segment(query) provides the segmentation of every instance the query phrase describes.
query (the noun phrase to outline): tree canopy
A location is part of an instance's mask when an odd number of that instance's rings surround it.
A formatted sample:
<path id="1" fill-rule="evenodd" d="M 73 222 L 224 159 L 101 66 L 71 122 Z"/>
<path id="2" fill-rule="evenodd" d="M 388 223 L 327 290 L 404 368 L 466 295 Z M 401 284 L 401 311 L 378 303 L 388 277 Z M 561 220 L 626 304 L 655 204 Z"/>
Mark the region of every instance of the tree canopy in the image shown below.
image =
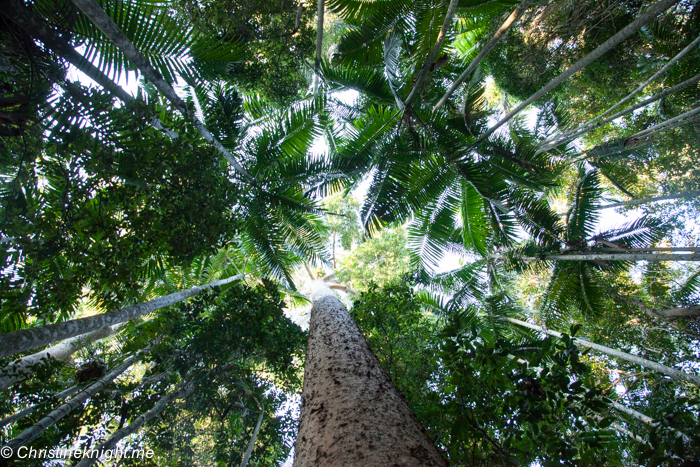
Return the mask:
<path id="1" fill-rule="evenodd" d="M 7 447 L 152 449 L 152 460 L 102 459 L 104 465 L 278 465 L 290 461 L 297 430 L 306 333 L 297 314 L 311 303 L 306 276 L 336 276 L 352 304 L 351 314 L 383 368 L 450 465 L 695 465 L 700 457 L 700 280 L 698 235 L 700 134 L 700 3 L 693 0 L 626 1 L 336 0 L 309 2 L 149 0 L 4 0 L 0 9 L 0 244 L 4 260 L 0 276 L 0 426 L 0 443 Z M 39 465 L 36 460 L 12 458 L 13 465 Z"/>

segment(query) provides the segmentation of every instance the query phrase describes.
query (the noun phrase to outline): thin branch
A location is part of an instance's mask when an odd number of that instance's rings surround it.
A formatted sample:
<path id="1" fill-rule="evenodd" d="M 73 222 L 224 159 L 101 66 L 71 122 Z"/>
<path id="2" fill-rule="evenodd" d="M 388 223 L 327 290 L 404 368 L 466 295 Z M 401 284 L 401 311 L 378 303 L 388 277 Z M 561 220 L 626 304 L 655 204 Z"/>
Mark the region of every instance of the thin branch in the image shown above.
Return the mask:
<path id="1" fill-rule="evenodd" d="M 700 191 L 691 191 L 686 193 L 674 194 L 670 194 L 656 197 L 652 197 L 613 203 L 599 206 L 596 209 L 600 210 L 625 206 L 634 206 L 658 202 L 667 200 L 680 199 L 688 199 L 700 197 Z"/>
<path id="2" fill-rule="evenodd" d="M 631 93 L 595 118 L 588 123 L 587 126 L 594 124 L 611 113 L 617 108 L 629 101 L 660 76 L 664 74 L 668 69 L 689 52 L 697 47 L 700 42 L 700 36 L 699 36 L 680 52 L 672 58 L 658 71 L 639 86 Z M 559 139 L 567 138 L 570 136 L 565 133 Z"/>
<path id="3" fill-rule="evenodd" d="M 700 376 L 690 374 L 628 353 L 619 351 L 578 337 L 572 337 L 573 342 L 578 345 L 584 347 L 588 347 L 606 354 L 650 369 L 670 376 L 676 379 L 680 379 L 691 383 L 700 386 Z M 522 321 L 514 318 L 503 317 L 502 320 L 524 327 L 538 331 L 558 338 L 562 338 L 562 334 L 556 331 L 550 330 L 540 326 Z"/>
<path id="4" fill-rule="evenodd" d="M 700 82 L 700 73 L 687 80 L 652 96 L 613 115 L 603 120 L 596 123 L 592 120 L 584 124 L 572 133 L 570 132 L 568 136 L 562 135 L 551 138 L 542 145 L 540 151 L 545 151 L 557 146 L 563 144 L 600 127 L 634 111 L 666 97 Z"/>
<path id="5" fill-rule="evenodd" d="M 524 12 L 531 4 L 534 0 L 523 0 L 509 16 L 494 34 L 490 41 L 484 47 L 477 56 L 469 65 L 465 71 L 459 76 L 441 99 L 433 108 L 433 112 L 437 111 L 441 107 L 442 107 L 449 98 L 460 85 L 467 79 L 480 63 L 483 59 L 497 44 L 510 27 Z"/>
<path id="6" fill-rule="evenodd" d="M 412 89 L 408 96 L 404 102 L 405 107 L 409 105 L 417 95 L 425 80 L 430 70 L 431 65 L 433 64 L 438 53 L 441 48 L 450 26 L 456 9 L 458 4 L 458 0 L 451 0 L 447 10 L 443 24 L 437 38 L 436 43 L 424 63 L 422 68 L 418 74 Z"/>
<path id="7" fill-rule="evenodd" d="M 644 25 L 679 1 L 677 0 L 662 0 L 653 4 L 643 13 L 621 30 L 593 51 L 553 79 L 547 84 L 505 116 L 497 123 L 485 132 L 472 146 L 475 146 L 487 138 L 516 115 L 553 89 L 557 87 L 564 82 L 570 77 L 590 64 L 622 42 L 632 35 Z"/>
<path id="8" fill-rule="evenodd" d="M 7 0 L 0 10 L 0 14 L 6 17 L 20 27 L 30 36 L 38 39 L 47 47 L 56 53 L 124 103 L 129 103 L 135 101 L 134 97 L 129 94 L 99 69 L 79 53 L 61 36 L 43 21 L 36 17 L 31 8 L 25 6 L 14 0 Z M 154 117 L 151 122 L 154 127 L 166 133 L 171 139 L 178 138 L 178 134 L 164 126 L 160 119 Z"/>

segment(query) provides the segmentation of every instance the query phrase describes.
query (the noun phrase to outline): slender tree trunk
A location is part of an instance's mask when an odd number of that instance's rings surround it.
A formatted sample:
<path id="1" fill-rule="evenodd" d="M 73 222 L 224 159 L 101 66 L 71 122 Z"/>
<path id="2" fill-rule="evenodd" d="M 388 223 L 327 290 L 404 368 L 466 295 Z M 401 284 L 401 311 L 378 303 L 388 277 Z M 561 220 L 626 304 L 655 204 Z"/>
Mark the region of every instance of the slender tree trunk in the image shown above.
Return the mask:
<path id="1" fill-rule="evenodd" d="M 171 401 L 186 397 L 193 392 L 194 388 L 193 384 L 189 384 L 184 387 L 161 398 L 159 402 L 151 409 L 141 415 L 137 418 L 128 426 L 115 431 L 108 439 L 92 449 L 98 453 L 101 453 L 113 449 L 119 441 L 130 435 L 135 433 L 146 423 L 160 414 Z M 75 467 L 88 467 L 93 465 L 98 462 L 100 455 L 91 456 L 82 459 Z"/>
<path id="2" fill-rule="evenodd" d="M 108 337 L 116 333 L 121 326 L 117 325 L 97 330 L 87 334 L 68 339 L 42 351 L 27 356 L 16 360 L 0 371 L 7 376 L 0 376 L 0 390 L 6 389 L 17 382 L 25 379 L 34 374 L 32 367 L 50 358 L 62 361 L 68 361 L 75 352 L 80 349 L 80 344 L 91 343 Z"/>
<path id="3" fill-rule="evenodd" d="M 294 28 L 294 32 L 298 31 L 300 26 L 300 22 L 304 12 L 305 12 L 305 6 L 301 3 L 298 8 L 297 14 L 295 20 Z"/>
<path id="4" fill-rule="evenodd" d="M 547 254 L 536 257 L 520 257 L 519 259 L 527 261 L 545 260 L 550 261 L 700 261 L 700 254 L 695 253 L 691 254 L 668 254 L 646 253 L 597 253 L 568 254 Z"/>
<path id="5" fill-rule="evenodd" d="M 446 462 L 419 423 L 381 366 L 346 309 L 322 281 L 315 281 L 304 378 L 300 426 L 296 441 L 294 467 L 324 467 L 447 466 Z"/>
<path id="6" fill-rule="evenodd" d="M 675 4 L 679 0 L 661 0 L 649 6 L 647 10 L 592 52 L 587 55 L 558 76 L 553 79 L 547 84 L 505 116 L 501 120 L 488 130 L 477 140 L 476 145 L 490 136 L 490 135 L 524 109 L 544 95 L 561 84 L 574 74 L 581 70 L 625 40 L 654 18 Z"/>
<path id="7" fill-rule="evenodd" d="M 566 136 L 562 136 L 551 138 L 542 144 L 540 151 L 545 151 L 576 138 L 600 127 L 649 104 L 657 101 L 700 82 L 700 74 L 652 96 L 609 117 L 601 121 L 596 122 L 592 120 L 586 123 Z"/>
<path id="8" fill-rule="evenodd" d="M 653 428 L 656 428 L 660 426 L 660 422 L 656 421 L 652 418 L 640 412 L 630 408 L 622 404 L 612 401 L 611 406 L 617 410 L 626 414 L 648 425 Z M 663 427 L 673 431 L 687 442 L 691 440 L 689 436 L 682 432 L 671 427 Z"/>
<path id="9" fill-rule="evenodd" d="M 447 34 L 459 2 L 458 0 L 450 0 L 443 24 L 437 38 L 436 43 L 428 56 L 421 69 L 416 77 L 414 84 L 409 95 L 405 100 L 404 105 L 407 106 L 414 100 L 428 75 L 430 68 L 434 62 Z"/>
<path id="10" fill-rule="evenodd" d="M 433 108 L 433 112 L 437 111 L 449 98 L 454 92 L 471 74 L 481 62 L 486 55 L 497 45 L 501 38 L 511 26 L 529 7 L 533 0 L 523 0 L 509 16 L 494 34 L 491 39 L 484 47 L 477 56 L 468 66 L 466 70 L 459 76 L 441 99 Z"/>
<path id="11" fill-rule="evenodd" d="M 647 306 L 643 300 L 633 297 L 626 297 L 627 302 L 637 306 L 648 315 L 653 318 L 672 319 L 682 317 L 691 317 L 700 316 L 700 306 L 681 307 L 666 309 L 657 309 Z"/>
<path id="12" fill-rule="evenodd" d="M 43 403 L 39 403 L 26 408 L 0 421 L 0 428 L 1 428 L 32 414 L 39 406 L 43 405 Z M 61 392 L 52 397 L 57 401 L 59 401 L 73 394 L 78 391 L 80 387 L 76 385 Z"/>
<path id="13" fill-rule="evenodd" d="M 627 139 L 638 138 L 645 136 L 650 136 L 659 132 L 674 128 L 678 126 L 683 125 L 692 121 L 691 118 L 700 113 L 700 106 L 695 108 L 663 122 L 629 136 Z"/>
<path id="14" fill-rule="evenodd" d="M 336 268 L 336 232 L 333 232 L 333 239 L 332 252 L 333 266 L 333 270 L 337 269 Z"/>
<path id="15" fill-rule="evenodd" d="M 683 380 L 691 383 L 700 386 L 700 376 L 689 374 L 671 367 L 623 352 L 591 342 L 585 339 L 574 337 L 572 339 L 577 345 L 590 348 L 606 354 L 650 369 L 670 376 L 675 379 Z M 544 327 L 529 323 L 517 319 L 505 317 L 503 320 L 517 325 L 538 331 L 559 338 L 563 337 L 561 333 L 543 328 Z"/>
<path id="16" fill-rule="evenodd" d="M 143 74 L 193 125 L 207 141 L 211 143 L 217 150 L 231 165 L 235 170 L 254 186 L 258 186 L 257 182 L 250 175 L 209 131 L 199 119 L 189 111 L 185 102 L 178 96 L 173 88 L 161 77 L 144 56 L 130 41 L 95 0 L 72 0 L 75 5 L 100 29 L 111 42 L 121 50 L 124 54 Z"/>
<path id="17" fill-rule="evenodd" d="M 693 191 L 689 192 L 676 194 L 671 194 L 655 197 L 646 198 L 619 202 L 598 206 L 596 209 L 600 210 L 625 206 L 634 206 L 653 203 L 667 200 L 680 199 L 688 199 L 698 197 L 700 197 L 700 191 Z"/>
<path id="18" fill-rule="evenodd" d="M 650 84 L 663 74 L 674 64 L 689 52 L 697 47 L 700 42 L 700 36 L 699 36 L 680 52 L 672 58 L 659 70 L 639 86 L 635 90 L 589 122 L 587 125 L 591 125 L 599 121 L 614 111 L 615 109 L 628 102 Z M 575 135 L 575 129 L 574 132 L 566 133 L 557 138 L 560 141 L 574 136 L 569 135 Z"/>
<path id="19" fill-rule="evenodd" d="M 0 15 L 4 16 L 19 26 L 30 36 L 38 39 L 46 46 L 62 57 L 110 93 L 125 103 L 133 102 L 135 98 L 129 94 L 78 52 L 64 39 L 60 36 L 43 21 L 36 17 L 32 10 L 16 0 L 5 0 L 0 11 Z M 158 118 L 154 117 L 151 122 L 153 126 L 169 135 L 173 139 L 178 137 L 177 133 L 165 127 Z"/>
<path id="20" fill-rule="evenodd" d="M 147 302 L 141 303 L 113 311 L 78 319 L 66 321 L 50 325 L 34 327 L 6 333 L 0 335 L 0 357 L 6 356 L 32 349 L 40 346 L 47 345 L 66 339 L 125 322 L 162 308 L 184 300 L 210 288 L 217 287 L 242 279 L 245 274 L 240 274 L 235 276 L 161 297 Z"/>
<path id="21" fill-rule="evenodd" d="M 258 405 L 260 412 L 255 428 L 248 446 L 240 465 L 240 467 L 246 467 L 251 455 L 254 448 L 255 444 L 262 422 L 264 414 L 264 403 L 260 402 Z"/>
<path id="22" fill-rule="evenodd" d="M 317 29 L 316 46 L 314 66 L 313 91 L 315 95 L 317 93 L 319 81 L 319 72 L 320 68 L 323 38 L 324 16 L 325 0 L 317 0 Z"/>
<path id="23" fill-rule="evenodd" d="M 113 381 L 136 362 L 146 353 L 150 350 L 150 346 L 137 354 L 129 358 L 115 369 L 81 392 L 67 402 L 63 404 L 6 444 L 16 452 L 18 448 L 32 441 L 37 438 L 47 429 L 52 426 L 59 420 L 80 406 L 87 400 Z"/>
<path id="24" fill-rule="evenodd" d="M 700 306 L 692 306 L 688 307 L 683 307 L 667 309 L 654 310 L 654 314 L 658 316 L 663 318 L 670 319 L 682 317 L 695 317 L 700 316 Z"/>

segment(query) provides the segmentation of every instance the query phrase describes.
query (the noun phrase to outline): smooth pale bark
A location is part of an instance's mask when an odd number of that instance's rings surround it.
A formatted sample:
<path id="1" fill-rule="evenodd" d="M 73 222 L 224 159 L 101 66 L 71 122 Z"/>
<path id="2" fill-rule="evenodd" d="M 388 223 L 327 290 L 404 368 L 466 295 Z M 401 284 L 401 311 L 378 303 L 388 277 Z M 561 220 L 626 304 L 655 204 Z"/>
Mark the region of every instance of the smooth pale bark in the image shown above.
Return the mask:
<path id="1" fill-rule="evenodd" d="M 647 305 L 643 300 L 635 297 L 626 297 L 626 301 L 637 306 L 648 315 L 653 318 L 672 319 L 682 317 L 689 317 L 700 316 L 700 306 L 681 307 L 666 309 L 656 309 Z"/>
<path id="2" fill-rule="evenodd" d="M 585 339 L 574 337 L 572 339 L 577 345 L 590 348 L 606 354 L 650 369 L 670 376 L 675 379 L 683 380 L 691 383 L 700 386 L 700 376 L 694 375 L 633 355 L 591 342 Z M 517 319 L 504 317 L 502 320 L 524 327 L 538 331 L 559 338 L 563 337 L 561 333 L 533 324 L 522 321 Z"/>
<path id="3" fill-rule="evenodd" d="M 6 389 L 17 382 L 25 379 L 34 374 L 32 367 L 50 358 L 62 361 L 68 361 L 74 353 L 80 349 L 80 345 L 94 342 L 106 338 L 115 334 L 121 326 L 110 326 L 110 327 L 97 330 L 87 334 L 68 339 L 42 351 L 21 358 L 9 364 L 4 370 L 5 376 L 0 376 L 0 390 Z"/>
<path id="4" fill-rule="evenodd" d="M 322 46 L 323 40 L 324 12 L 325 4 L 325 0 L 317 0 L 317 29 L 316 46 L 314 66 L 314 71 L 313 86 L 314 94 L 316 94 L 318 87 L 318 79 L 321 61 Z"/>
<path id="5" fill-rule="evenodd" d="M 53 343 L 125 322 L 186 299 L 198 294 L 205 290 L 227 284 L 243 278 L 245 274 L 240 274 L 235 276 L 178 292 L 149 301 L 109 312 L 78 319 L 66 321 L 50 325 L 34 327 L 11 332 L 0 335 L 0 357 L 3 357 Z"/>
<path id="6" fill-rule="evenodd" d="M 43 403 L 39 404 L 36 404 L 26 408 L 0 421 L 0 428 L 1 428 L 23 418 L 32 414 L 39 406 L 43 405 Z M 74 386 L 57 394 L 52 398 L 59 401 L 77 392 L 81 388 L 78 386 Z"/>
<path id="7" fill-rule="evenodd" d="M 211 133 L 188 108 L 186 104 L 176 93 L 172 86 L 166 82 L 150 64 L 146 58 L 131 42 L 122 32 L 97 2 L 93 0 L 72 0 L 75 5 L 100 29 L 111 42 L 121 50 L 124 54 L 143 74 L 184 116 L 199 131 L 202 136 L 216 148 L 238 173 L 255 186 L 259 186 L 253 178 L 236 160 L 230 153 Z"/>
<path id="8" fill-rule="evenodd" d="M 553 138 L 551 138 L 542 144 L 540 151 L 545 151 L 564 143 L 572 140 L 584 134 L 594 130 L 623 116 L 631 113 L 636 110 L 666 97 L 700 82 L 700 74 L 695 76 L 661 92 L 654 95 L 611 116 L 601 121 L 596 122 L 592 120 L 584 124 L 572 133 Z"/>
<path id="9" fill-rule="evenodd" d="M 603 249 L 602 251 L 609 252 L 619 252 L 623 253 L 634 252 L 700 252 L 700 247 L 660 247 L 638 248 L 630 248 L 618 245 L 611 242 L 604 242 L 614 247 L 610 249 Z M 599 252 L 602 250 L 597 250 Z"/>
<path id="10" fill-rule="evenodd" d="M 622 412 L 654 428 L 660 426 L 660 422 L 656 421 L 652 418 L 640 412 L 630 408 L 622 404 L 612 401 L 611 406 L 617 410 Z M 691 441 L 690 437 L 684 433 L 674 428 L 669 427 L 666 429 L 670 429 L 687 442 Z"/>
<path id="11" fill-rule="evenodd" d="M 628 102 L 659 77 L 665 73 L 668 69 L 689 52 L 695 48 L 700 44 L 700 36 L 699 36 L 680 52 L 672 58 L 659 70 L 624 98 L 590 121 L 587 125 L 591 125 L 599 121 L 611 113 L 620 106 Z M 560 141 L 556 144 L 560 144 L 563 140 L 575 137 L 575 132 L 570 132 L 562 135 L 556 140 Z"/>
<path id="12" fill-rule="evenodd" d="M 444 21 L 434 46 L 423 65 L 416 78 L 412 89 L 405 101 L 403 105 L 407 106 L 414 100 L 427 77 L 431 66 L 434 62 L 447 34 L 447 32 L 450 26 L 459 2 L 458 0 L 450 0 Z"/>
<path id="13" fill-rule="evenodd" d="M 625 206 L 633 206 L 658 202 L 667 200 L 680 199 L 688 199 L 698 197 L 700 197 L 700 191 L 692 191 L 690 192 L 675 194 L 671 194 L 660 196 L 619 202 L 598 206 L 596 209 L 600 210 Z"/>
<path id="14" fill-rule="evenodd" d="M 6 444 L 14 451 L 37 438 L 47 429 L 52 426 L 59 420 L 82 405 L 87 400 L 113 381 L 141 358 L 143 354 L 149 351 L 150 346 L 137 354 L 129 358 L 115 369 L 81 392 L 67 402 L 63 404 Z"/>
<path id="15" fill-rule="evenodd" d="M 553 79 L 529 98 L 511 111 L 492 127 L 488 130 L 477 140 L 475 144 L 479 143 L 487 138 L 499 128 L 523 110 L 553 89 L 557 87 L 564 82 L 570 77 L 596 60 L 632 35 L 647 23 L 679 1 L 677 0 L 662 0 L 649 6 L 647 10 L 601 45 L 562 73 Z"/>
<path id="16" fill-rule="evenodd" d="M 294 467 L 317 467 L 336 466 L 340 467 L 427 466 L 435 467 L 448 465 L 417 420 L 383 369 L 341 301 L 327 288 L 322 279 L 313 282 L 314 287 L 303 387 L 300 428 L 296 440 Z"/>
<path id="17" fill-rule="evenodd" d="M 662 318 L 670 319 L 674 318 L 685 317 L 691 317 L 700 316 L 700 306 L 693 306 L 689 307 L 683 307 L 667 309 L 654 309 L 654 314 Z"/>
<path id="18" fill-rule="evenodd" d="M 46 46 L 62 57 L 110 93 L 125 103 L 133 102 L 135 98 L 129 94 L 89 61 L 75 50 L 67 41 L 34 14 L 32 10 L 16 0 L 6 0 L 0 10 L 0 15 L 4 16 L 22 28 L 28 35 L 41 41 Z M 165 127 L 158 118 L 154 117 L 151 122 L 154 127 L 164 132 L 173 139 L 178 137 L 177 133 Z"/>
<path id="19" fill-rule="evenodd" d="M 437 111 L 449 98 L 454 92 L 471 74 L 481 62 L 486 55 L 497 45 L 501 38 L 511 26 L 524 12 L 531 4 L 533 0 L 523 0 L 509 16 L 494 34 L 490 40 L 475 58 L 468 66 L 466 70 L 457 78 L 445 94 L 433 108 L 433 112 Z"/>
<path id="20" fill-rule="evenodd" d="M 264 414 L 264 405 L 261 401 L 258 405 L 260 412 L 255 428 L 248 446 L 240 465 L 240 467 L 246 467 L 251 455 L 254 448 L 255 444 L 262 422 Z"/>
<path id="21" fill-rule="evenodd" d="M 691 122 L 691 118 L 700 113 L 700 106 L 663 122 L 629 136 L 627 139 L 635 138 L 639 138 L 643 136 L 650 136 L 659 132 L 662 130 L 664 131 Z"/>
<path id="22" fill-rule="evenodd" d="M 193 392 L 194 388 L 193 384 L 188 385 L 161 398 L 155 406 L 135 419 L 129 426 L 120 429 L 114 432 L 108 439 L 97 446 L 91 449 L 99 453 L 113 449 L 122 439 L 135 433 L 146 423 L 160 414 L 171 401 L 186 397 Z M 98 462 L 100 455 L 91 456 L 82 459 L 75 467 L 88 467 L 93 465 Z"/>
<path id="23" fill-rule="evenodd" d="M 700 261 L 700 254 L 667 254 L 645 253 L 585 253 L 581 254 L 547 254 L 536 257 L 520 257 L 519 259 L 527 261 L 545 260 L 552 261 Z"/>

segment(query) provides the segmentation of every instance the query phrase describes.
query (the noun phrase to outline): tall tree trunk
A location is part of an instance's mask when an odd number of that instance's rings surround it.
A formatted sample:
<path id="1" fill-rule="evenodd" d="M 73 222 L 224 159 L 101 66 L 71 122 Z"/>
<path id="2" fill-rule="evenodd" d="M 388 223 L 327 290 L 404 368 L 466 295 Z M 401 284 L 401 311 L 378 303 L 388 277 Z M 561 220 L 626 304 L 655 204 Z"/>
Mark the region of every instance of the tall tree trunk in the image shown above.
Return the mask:
<path id="1" fill-rule="evenodd" d="M 245 453 L 241 462 L 240 467 L 246 467 L 251 455 L 254 448 L 257 437 L 263 420 L 264 412 L 264 403 L 260 402 L 258 405 L 260 412 L 254 431 Z"/>
<path id="2" fill-rule="evenodd" d="M 675 379 L 683 380 L 691 383 L 700 386 L 700 376 L 689 374 L 671 367 L 636 356 L 594 343 L 582 338 L 573 337 L 572 339 L 577 345 L 590 348 L 611 356 L 633 363 L 670 376 Z M 503 320 L 517 325 L 538 331 L 558 338 L 562 338 L 562 334 L 556 331 L 545 329 L 544 327 L 522 321 L 517 319 L 504 317 Z"/>
<path id="3" fill-rule="evenodd" d="M 700 74 L 699 74 L 674 86 L 656 94 L 609 117 L 601 121 L 592 120 L 582 125 L 577 129 L 564 135 L 552 138 L 541 144 L 540 151 L 545 151 L 583 135 L 617 119 L 649 104 L 657 101 L 700 82 Z"/>
<path id="4" fill-rule="evenodd" d="M 50 325 L 34 327 L 6 333 L 0 335 L 0 357 L 3 357 L 53 343 L 125 322 L 162 308 L 184 300 L 212 287 L 218 287 L 243 278 L 245 274 L 240 274 L 235 276 L 161 297 L 147 302 L 141 303 L 113 311 L 78 319 L 66 321 Z"/>
<path id="5" fill-rule="evenodd" d="M 484 47 L 477 56 L 468 66 L 466 70 L 457 78 L 445 94 L 433 108 L 433 112 L 437 111 L 449 98 L 454 92 L 471 74 L 481 62 L 486 55 L 497 45 L 501 38 L 511 26 L 527 9 L 531 4 L 533 0 L 523 0 L 509 16 L 494 34 L 491 39 Z"/>
<path id="6" fill-rule="evenodd" d="M 414 84 L 409 94 L 404 103 L 406 107 L 414 100 L 423 84 L 434 62 L 447 34 L 459 2 L 458 0 L 450 0 L 443 24 L 437 38 L 436 43 L 425 61 L 415 80 Z"/>
<path id="7" fill-rule="evenodd" d="M 135 433 L 146 423 L 160 414 L 171 401 L 186 397 L 194 391 L 194 385 L 190 383 L 184 387 L 161 398 L 155 406 L 135 419 L 129 426 L 119 429 L 112 434 L 108 439 L 92 449 L 98 452 L 103 452 L 113 449 L 119 441 L 130 435 Z M 93 465 L 99 460 L 99 456 L 84 457 L 75 467 L 88 467 Z"/>
<path id="8" fill-rule="evenodd" d="M 151 350 L 149 346 L 135 355 L 127 359 L 115 369 L 81 392 L 67 402 L 63 404 L 6 444 L 9 447 L 14 451 L 37 438 L 47 429 L 52 426 L 59 420 L 80 406 L 88 399 L 104 388 L 135 363 L 146 353 Z"/>
<path id="9" fill-rule="evenodd" d="M 661 131 L 666 131 L 673 128 L 689 123 L 693 121 L 692 117 L 700 113 L 700 106 L 653 126 L 644 130 L 642 130 L 626 138 L 626 139 L 639 138 L 644 136 L 648 137 Z"/>
<path id="10" fill-rule="evenodd" d="M 97 2 L 93 0 L 72 0 L 75 5 L 86 15 L 97 28 L 101 30 L 110 41 L 121 50 L 124 54 L 143 74 L 190 122 L 208 142 L 210 142 L 241 176 L 254 186 L 259 186 L 253 178 L 238 162 L 224 146 L 218 141 L 198 118 L 189 111 L 185 102 L 177 95 L 175 91 L 158 73 L 150 64 L 145 57 L 122 32 Z"/>
<path id="11" fill-rule="evenodd" d="M 314 95 L 317 93 L 319 81 L 319 72 L 320 68 L 323 38 L 324 16 L 325 0 L 317 0 L 317 30 L 316 45 L 314 66 L 313 89 Z"/>
<path id="12" fill-rule="evenodd" d="M 656 428 L 660 426 L 660 422 L 656 421 L 652 418 L 640 412 L 630 408 L 622 404 L 612 401 L 611 406 L 617 410 L 626 414 L 646 424 L 653 428 Z M 684 441 L 689 442 L 691 441 L 690 437 L 686 434 L 674 428 L 670 427 L 663 427 L 670 430 L 671 430 L 681 437 Z"/>
<path id="13" fill-rule="evenodd" d="M 634 206 L 653 203 L 666 200 L 681 199 L 688 199 L 698 197 L 700 197 L 700 191 L 692 191 L 684 193 L 671 194 L 660 196 L 619 202 L 598 206 L 596 209 L 600 210 L 625 206 Z"/>
<path id="14" fill-rule="evenodd" d="M 691 254 L 670 254 L 648 253 L 606 253 L 590 252 L 592 253 L 570 254 L 546 254 L 536 257 L 519 257 L 519 259 L 526 261 L 546 260 L 549 261 L 700 261 L 700 254 L 695 253 Z"/>
<path id="15" fill-rule="evenodd" d="M 333 235 L 332 255 L 333 263 L 333 270 L 337 269 L 336 268 L 336 233 L 334 230 Z"/>
<path id="16" fill-rule="evenodd" d="M 39 406 L 43 405 L 43 403 L 39 403 L 26 408 L 0 421 L 0 428 L 1 428 L 32 414 Z M 80 387 L 76 385 L 61 392 L 52 397 L 54 400 L 59 401 L 73 394 L 78 391 Z"/>
<path id="17" fill-rule="evenodd" d="M 524 109 L 536 101 L 547 93 L 561 84 L 574 74 L 581 70 L 625 40 L 647 23 L 679 1 L 677 0 L 661 0 L 649 6 L 647 10 L 601 45 L 548 83 L 529 98 L 506 115 L 501 120 L 488 130 L 476 141 L 475 145 L 489 137 L 490 135 Z"/>
<path id="18" fill-rule="evenodd" d="M 128 93 L 89 61 L 75 50 L 65 39 L 60 36 L 43 21 L 36 17 L 32 10 L 16 0 L 6 0 L 0 10 L 0 15 L 4 16 L 22 28 L 28 35 L 41 41 L 47 47 L 59 55 L 124 103 L 132 102 L 136 99 Z M 153 126 L 169 135 L 173 139 L 178 137 L 177 133 L 165 127 L 158 118 L 154 117 L 151 122 Z"/>
<path id="19" fill-rule="evenodd" d="M 31 376 L 34 372 L 31 367 L 51 358 L 61 361 L 68 361 L 75 352 L 80 349 L 80 344 L 91 343 L 111 336 L 117 332 L 120 326 L 118 325 L 96 330 L 85 335 L 82 335 L 68 339 L 42 351 L 21 358 L 13 362 L 0 371 L 6 374 L 6 376 L 0 376 L 0 390 L 6 389 L 17 382 L 25 379 Z"/>
<path id="20" fill-rule="evenodd" d="M 640 85 L 632 92 L 602 113 L 587 123 L 587 125 L 592 125 L 599 121 L 614 111 L 615 109 L 628 102 L 650 84 L 663 74 L 674 64 L 689 52 L 697 47 L 700 42 L 700 36 L 699 36 L 680 52 L 669 60 L 665 65 Z M 565 133 L 556 139 L 560 142 L 556 144 L 561 144 L 562 141 L 571 137 L 575 137 L 576 129 L 572 132 Z"/>
<path id="21" fill-rule="evenodd" d="M 346 309 L 340 301 L 322 281 L 315 281 L 304 376 L 300 426 L 296 441 L 294 467 L 315 467 L 336 466 L 340 467 L 427 466 L 448 466 L 383 369 Z"/>
<path id="22" fill-rule="evenodd" d="M 682 317 L 691 317 L 700 316 L 700 306 L 694 306 L 665 309 L 656 309 L 647 305 L 644 301 L 635 297 L 626 297 L 626 301 L 637 306 L 648 315 L 653 318 L 657 318 L 670 319 Z"/>

